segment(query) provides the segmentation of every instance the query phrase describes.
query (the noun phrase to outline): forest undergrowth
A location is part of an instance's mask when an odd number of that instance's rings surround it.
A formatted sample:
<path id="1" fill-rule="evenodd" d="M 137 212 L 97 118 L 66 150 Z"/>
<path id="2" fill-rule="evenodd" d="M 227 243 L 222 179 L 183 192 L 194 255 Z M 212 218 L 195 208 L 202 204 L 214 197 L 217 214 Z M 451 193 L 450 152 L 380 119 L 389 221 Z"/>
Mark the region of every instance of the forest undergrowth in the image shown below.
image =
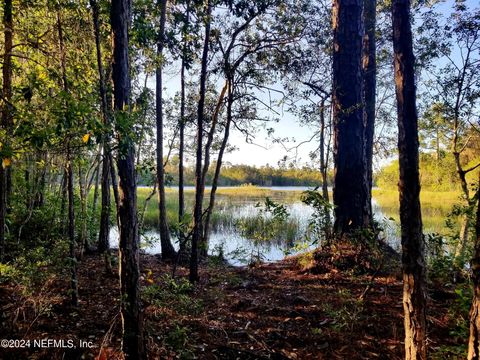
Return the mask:
<path id="1" fill-rule="evenodd" d="M 151 255 L 141 254 L 141 286 L 144 311 L 145 337 L 150 359 L 401 359 L 403 351 L 402 285 L 398 267 L 388 264 L 359 268 L 351 265 L 364 255 L 342 246 L 338 246 L 289 258 L 279 262 L 241 267 L 231 267 L 214 258 L 199 268 L 202 281 L 194 286 L 188 282 L 188 269 L 179 266 L 173 279 L 172 266 Z M 91 342 L 92 348 L 43 348 L 10 349 L 2 355 L 1 359 L 120 359 L 121 328 L 118 281 L 114 275 L 106 274 L 103 257 L 93 254 L 84 258 L 78 269 L 80 304 L 75 310 L 69 304 L 67 276 L 55 275 L 27 294 L 22 286 L 10 280 L 0 284 L 0 307 L 2 311 L 1 338 L 30 340 L 31 344 L 38 339 L 71 339 L 75 345 L 81 340 Z M 467 327 L 468 307 L 462 306 L 462 299 L 470 300 L 470 296 L 464 294 L 455 287 L 435 282 L 429 288 L 429 351 L 433 359 L 462 358 L 465 350 L 465 339 L 462 334 L 462 319 Z M 339 256 L 339 251 L 348 255 Z"/>

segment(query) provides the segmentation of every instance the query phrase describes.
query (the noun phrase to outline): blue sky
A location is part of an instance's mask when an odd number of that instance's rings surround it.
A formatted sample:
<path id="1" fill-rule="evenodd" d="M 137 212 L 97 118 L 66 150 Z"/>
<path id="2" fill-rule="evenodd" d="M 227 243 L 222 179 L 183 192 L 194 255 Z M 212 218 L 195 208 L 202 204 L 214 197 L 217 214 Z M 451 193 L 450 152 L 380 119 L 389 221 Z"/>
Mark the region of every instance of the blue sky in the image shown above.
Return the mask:
<path id="1" fill-rule="evenodd" d="M 296 141 L 288 143 L 285 147 L 277 143 L 273 143 L 271 138 L 268 138 L 266 130 L 261 130 L 257 133 L 253 144 L 249 144 L 245 142 L 245 138 L 239 131 L 235 129 L 231 132 L 230 139 L 230 144 L 239 149 L 225 155 L 224 160 L 233 164 L 245 164 L 259 166 L 268 164 L 275 165 L 285 156 L 292 158 L 296 157 L 300 164 L 311 164 L 309 157 L 309 153 L 317 148 L 318 144 L 314 141 L 302 145 L 295 151 L 287 152 L 286 148 L 293 148 L 295 145 L 311 138 L 314 129 L 299 124 L 295 117 L 282 109 L 278 109 L 280 115 L 276 115 L 281 120 L 277 123 L 273 123 L 266 126 L 275 128 L 275 137 L 293 139 Z M 165 85 L 168 95 L 172 95 L 179 90 L 179 80 L 178 75 L 165 73 Z M 455 2 L 452 0 L 437 3 L 435 7 L 438 10 L 446 13 L 451 11 L 452 6 Z M 465 0 L 466 6 L 472 8 L 480 6 L 478 0 Z M 154 88 L 153 80 L 150 87 Z"/>

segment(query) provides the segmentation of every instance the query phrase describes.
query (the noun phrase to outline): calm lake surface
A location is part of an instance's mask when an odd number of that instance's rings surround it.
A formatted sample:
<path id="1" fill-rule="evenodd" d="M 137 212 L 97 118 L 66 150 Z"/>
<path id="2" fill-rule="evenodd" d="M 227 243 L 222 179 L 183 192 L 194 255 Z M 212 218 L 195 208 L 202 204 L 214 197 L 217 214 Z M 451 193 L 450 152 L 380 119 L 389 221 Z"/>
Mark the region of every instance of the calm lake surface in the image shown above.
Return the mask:
<path id="1" fill-rule="evenodd" d="M 220 187 L 217 197 L 212 229 L 209 241 L 209 253 L 216 256 L 221 252 L 231 265 L 244 265 L 254 260 L 269 262 L 283 259 L 286 255 L 293 255 L 314 247 L 318 245 L 307 243 L 305 236 L 314 209 L 301 202 L 300 198 L 301 192 L 312 188 L 304 187 L 256 187 L 262 189 L 268 190 L 268 196 L 273 200 L 286 206 L 289 215 L 288 220 L 294 230 L 285 235 L 267 242 L 260 242 L 243 236 L 238 224 L 241 221 L 246 221 L 250 218 L 258 217 L 261 207 L 256 206 L 259 201 L 262 205 L 266 195 L 257 191 L 253 194 L 247 189 L 242 193 L 242 187 L 236 187 L 231 194 L 227 189 L 234 188 Z M 394 249 L 400 249 L 398 223 L 386 218 L 374 198 L 372 204 L 376 220 L 381 223 L 384 230 L 384 238 Z M 148 230 L 141 235 L 141 249 L 150 254 L 159 254 L 161 251 L 158 231 Z M 118 230 L 113 228 L 110 235 L 110 241 L 112 248 L 118 247 Z M 173 198 L 176 192 L 176 188 L 170 188 L 168 191 Z M 192 191 L 195 187 L 186 187 L 187 191 Z M 173 238 L 175 247 L 178 248 L 177 240 Z"/>

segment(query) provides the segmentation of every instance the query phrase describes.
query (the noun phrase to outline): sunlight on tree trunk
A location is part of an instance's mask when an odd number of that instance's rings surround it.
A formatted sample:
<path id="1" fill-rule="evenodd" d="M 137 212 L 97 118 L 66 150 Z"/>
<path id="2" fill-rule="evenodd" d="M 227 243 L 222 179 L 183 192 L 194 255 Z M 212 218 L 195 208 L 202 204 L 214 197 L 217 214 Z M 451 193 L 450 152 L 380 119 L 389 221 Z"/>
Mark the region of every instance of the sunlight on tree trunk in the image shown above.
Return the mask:
<path id="1" fill-rule="evenodd" d="M 412 37 L 410 21 L 410 0 L 394 0 L 392 6 L 395 79 L 397 104 L 399 163 L 400 174 L 399 185 L 402 253 L 403 281 L 403 297 L 405 336 L 405 360 L 427 360 L 426 341 L 426 294 L 424 248 L 420 202 L 420 184 L 418 162 L 418 123 L 416 104 L 416 94 L 414 65 L 415 61 L 412 48 Z"/>
<path id="2" fill-rule="evenodd" d="M 371 217 L 371 225 L 373 225 L 372 198 L 373 174 L 373 148 L 375 125 L 376 99 L 376 18 L 376 0 L 364 0 L 364 13 L 365 33 L 363 41 L 363 93 L 365 106 L 364 110 L 365 126 L 365 153 L 367 165 L 367 174 L 368 188 L 367 205 L 370 207 L 368 211 Z"/>
<path id="3" fill-rule="evenodd" d="M 475 228 L 476 234 L 474 245 L 474 251 L 473 258 L 471 262 L 473 285 L 473 299 L 470 312 L 470 333 L 468 345 L 468 360 L 480 360 L 480 172 L 479 170 L 478 188 L 476 196 L 477 198 L 477 207 Z"/>

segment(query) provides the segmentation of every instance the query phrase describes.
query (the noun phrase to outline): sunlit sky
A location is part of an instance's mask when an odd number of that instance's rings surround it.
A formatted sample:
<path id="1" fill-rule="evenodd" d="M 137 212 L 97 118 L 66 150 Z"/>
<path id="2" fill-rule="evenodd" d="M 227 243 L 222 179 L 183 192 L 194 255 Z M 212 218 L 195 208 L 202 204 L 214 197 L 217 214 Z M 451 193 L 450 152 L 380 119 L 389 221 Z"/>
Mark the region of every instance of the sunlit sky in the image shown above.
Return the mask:
<path id="1" fill-rule="evenodd" d="M 274 136 L 277 138 L 289 138 L 290 142 L 283 144 L 275 143 L 267 135 L 266 130 L 260 129 L 256 135 L 253 143 L 245 143 L 245 136 L 234 128 L 230 135 L 230 144 L 238 149 L 224 155 L 224 161 L 234 164 L 245 164 L 258 166 L 262 166 L 268 164 L 276 166 L 279 161 L 286 156 L 290 159 L 296 159 L 300 165 L 307 164 L 314 165 L 309 158 L 309 153 L 317 149 L 318 145 L 315 140 L 310 142 L 304 142 L 312 137 L 314 129 L 306 126 L 302 126 L 293 115 L 278 108 L 280 114 L 276 116 L 281 120 L 277 123 L 267 124 L 267 127 L 273 127 L 275 130 Z M 171 96 L 179 91 L 179 78 L 178 74 L 169 74 L 166 71 L 164 84 L 167 96 Z M 434 8 L 443 12 L 450 12 L 454 1 L 451 0 L 442 2 Z M 478 0 L 466 0 L 466 5 L 471 8 L 479 7 Z M 155 85 L 154 81 L 149 81 L 149 86 L 154 90 Z M 298 143 L 304 143 L 300 147 L 296 148 Z"/>

